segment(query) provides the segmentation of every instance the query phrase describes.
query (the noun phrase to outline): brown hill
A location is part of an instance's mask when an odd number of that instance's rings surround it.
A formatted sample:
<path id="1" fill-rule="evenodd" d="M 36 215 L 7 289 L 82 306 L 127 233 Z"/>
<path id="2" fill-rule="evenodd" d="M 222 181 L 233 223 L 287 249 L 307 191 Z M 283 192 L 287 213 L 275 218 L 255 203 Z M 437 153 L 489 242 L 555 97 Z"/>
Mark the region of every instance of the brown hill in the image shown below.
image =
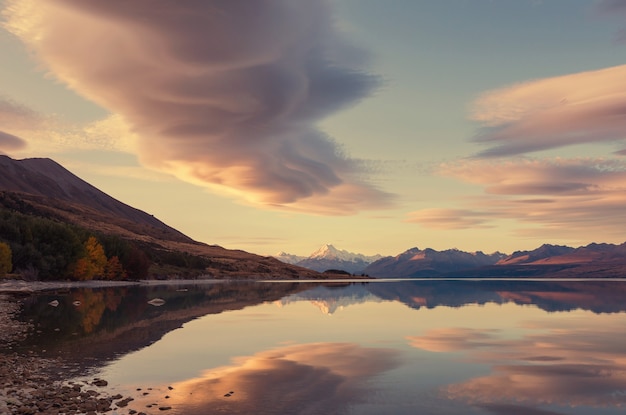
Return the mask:
<path id="1" fill-rule="evenodd" d="M 214 278 L 270 278 L 275 279 L 326 278 L 317 272 L 300 267 L 283 263 L 271 257 L 264 257 L 237 250 L 228 250 L 218 246 L 197 242 L 151 215 L 116 200 L 73 174 L 51 159 L 39 158 L 16 160 L 0 154 L 0 206 L 15 211 L 75 225 L 100 233 L 119 236 L 126 240 L 137 241 L 150 248 L 162 251 L 182 252 L 207 259 L 206 276 Z"/>

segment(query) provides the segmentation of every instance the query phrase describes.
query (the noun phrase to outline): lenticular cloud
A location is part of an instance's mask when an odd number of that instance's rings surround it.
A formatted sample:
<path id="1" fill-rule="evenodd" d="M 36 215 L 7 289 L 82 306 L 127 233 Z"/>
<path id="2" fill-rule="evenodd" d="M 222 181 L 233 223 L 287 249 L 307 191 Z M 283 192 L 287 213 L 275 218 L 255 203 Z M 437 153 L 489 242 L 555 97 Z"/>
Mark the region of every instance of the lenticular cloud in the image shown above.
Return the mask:
<path id="1" fill-rule="evenodd" d="M 327 214 L 343 214 L 362 209 L 384 207 L 391 197 L 365 181 L 362 166 L 342 153 L 336 143 L 316 127 L 319 120 L 365 97 L 376 87 L 377 78 L 362 70 L 363 53 L 345 42 L 335 25 L 327 0 L 192 0 L 182 1 L 160 0 L 9 0 L 5 10 L 6 26 L 32 48 L 54 75 L 79 93 L 122 116 L 140 137 L 139 157 L 148 166 L 171 172 L 184 179 L 232 191 L 258 203 L 292 207 L 299 210 L 320 210 Z"/>

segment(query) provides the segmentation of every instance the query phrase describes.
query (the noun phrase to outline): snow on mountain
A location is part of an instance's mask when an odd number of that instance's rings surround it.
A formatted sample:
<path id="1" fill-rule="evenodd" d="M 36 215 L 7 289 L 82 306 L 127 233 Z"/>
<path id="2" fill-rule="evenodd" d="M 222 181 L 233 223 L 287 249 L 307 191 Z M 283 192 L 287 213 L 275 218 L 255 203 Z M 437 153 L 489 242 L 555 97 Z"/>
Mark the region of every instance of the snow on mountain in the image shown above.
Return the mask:
<path id="1" fill-rule="evenodd" d="M 290 264 L 296 264 L 306 258 L 307 257 L 290 254 L 283 251 L 282 251 L 277 254 L 272 256 L 275 258 L 281 261 L 282 262 Z"/>
<path id="2" fill-rule="evenodd" d="M 383 257 L 379 255 L 368 256 L 339 249 L 330 244 L 325 244 L 307 257 L 302 257 L 282 252 L 274 256 L 276 258 L 284 262 L 294 264 L 321 272 L 331 269 L 342 270 L 355 274 L 362 273 L 365 268 L 373 262 L 378 260 Z"/>
<path id="3" fill-rule="evenodd" d="M 368 256 L 361 254 L 352 253 L 345 250 L 340 250 L 336 248 L 330 244 L 325 244 L 309 256 L 308 259 L 318 259 L 322 258 L 353 262 L 359 261 L 366 262 L 373 262 L 381 258 L 381 255 Z"/>

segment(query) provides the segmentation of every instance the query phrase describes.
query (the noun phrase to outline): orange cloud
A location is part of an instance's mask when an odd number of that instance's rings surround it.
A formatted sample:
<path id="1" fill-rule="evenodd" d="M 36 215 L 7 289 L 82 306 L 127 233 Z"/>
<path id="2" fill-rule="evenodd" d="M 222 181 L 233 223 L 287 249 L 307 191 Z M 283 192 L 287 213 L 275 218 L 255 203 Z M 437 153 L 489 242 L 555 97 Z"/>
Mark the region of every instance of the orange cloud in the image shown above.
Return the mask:
<path id="1" fill-rule="evenodd" d="M 78 0 L 9 0 L 6 7 L 7 27 L 35 51 L 56 77 L 84 96 L 120 115 L 139 137 L 138 150 L 140 158 L 145 165 L 171 173 L 182 179 L 233 193 L 251 202 L 273 207 L 329 214 L 338 214 L 389 206 L 392 197 L 364 179 L 371 172 L 343 153 L 338 145 L 316 127 L 321 119 L 366 97 L 378 84 L 378 78 L 363 70 L 364 53 L 346 42 L 334 25 L 329 3 L 324 0 L 261 0 L 248 3 L 216 1 L 174 2 L 167 0 L 110 1 Z M 327 203 L 335 203 L 334 209 L 326 209 Z"/>
<path id="2" fill-rule="evenodd" d="M 364 401 L 367 397 L 368 390 L 364 382 L 371 377 L 398 366 L 396 352 L 386 349 L 364 348 L 352 343 L 312 343 L 285 347 L 259 353 L 253 356 L 240 358 L 232 366 L 217 368 L 207 372 L 201 377 L 173 385 L 167 404 L 187 415 L 206 414 L 207 410 L 235 414 L 339 413 L 349 405 Z"/>

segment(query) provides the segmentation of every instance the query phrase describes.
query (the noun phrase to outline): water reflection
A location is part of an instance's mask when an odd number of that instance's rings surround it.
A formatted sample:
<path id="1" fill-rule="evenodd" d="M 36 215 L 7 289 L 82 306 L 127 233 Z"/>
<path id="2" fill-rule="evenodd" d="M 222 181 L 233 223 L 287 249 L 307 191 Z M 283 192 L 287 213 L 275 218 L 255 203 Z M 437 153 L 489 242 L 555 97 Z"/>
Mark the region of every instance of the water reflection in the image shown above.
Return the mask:
<path id="1" fill-rule="evenodd" d="M 442 389 L 448 399 L 463 400 L 496 413 L 510 413 L 511 404 L 580 406 L 591 407 L 619 407 L 626 404 L 626 335 L 623 331 L 624 318 L 614 315 L 572 321 L 568 324 L 555 324 L 549 321 L 531 322 L 523 325 L 523 329 L 532 331 L 524 334 L 521 338 L 507 339 L 498 330 L 481 330 L 461 328 L 443 328 L 431 330 L 421 336 L 408 337 L 410 344 L 420 349 L 437 352 L 461 352 L 467 361 L 488 364 L 491 369 L 489 374 L 447 386 Z"/>
<path id="2" fill-rule="evenodd" d="M 21 319 L 34 322 L 35 330 L 17 349 L 32 350 L 45 355 L 62 355 L 65 359 L 75 362 L 91 362 L 95 359 L 103 362 L 145 347 L 157 341 L 170 331 L 180 328 L 185 323 L 202 316 L 240 309 L 269 301 L 275 301 L 287 295 L 311 288 L 305 284 L 264 284 L 242 282 L 238 283 L 189 286 L 122 287 L 52 291 L 37 294 L 23 300 Z M 164 300 L 164 304 L 157 308 L 148 302 L 156 298 Z"/>
<path id="3" fill-rule="evenodd" d="M 373 393 L 366 381 L 370 378 L 396 367 L 399 363 L 398 352 L 390 349 L 366 348 L 353 343 L 313 343 L 287 346 L 261 352 L 251 356 L 237 358 L 232 366 L 216 368 L 206 372 L 200 377 L 173 384 L 166 403 L 176 409 L 178 413 L 191 415 L 207 413 L 208 408 L 214 413 L 245 414 L 303 414 L 310 413 L 337 414 L 344 413 L 349 405 L 365 401 Z M 147 397 L 138 401 L 139 407 L 152 402 L 155 398 Z"/>
<path id="4" fill-rule="evenodd" d="M 626 405 L 626 312 L 626 282 L 586 281 L 407 281 L 333 285 L 288 283 L 226 283 L 192 286 L 132 287 L 44 292 L 23 300 L 22 319 L 33 320 L 36 330 L 18 347 L 60 357 L 78 366 L 81 374 L 90 369 L 110 381 L 112 390 L 135 397 L 133 409 L 160 414 L 152 399 L 172 407 L 170 414 L 228 413 L 280 414 L 284 413 L 413 414 L 533 415 L 618 414 Z M 164 300 L 159 307 L 149 304 L 155 298 Z M 147 386 L 159 391 L 145 396 Z"/>
<path id="5" fill-rule="evenodd" d="M 626 311 L 626 283 L 617 281 L 519 281 L 503 281 L 493 280 L 471 281 L 434 281 L 403 282 L 394 284 L 369 284 L 366 289 L 381 299 L 399 301 L 414 309 L 431 308 L 439 306 L 460 307 L 470 304 L 503 304 L 512 302 L 521 305 L 532 305 L 551 312 L 581 309 L 601 313 L 621 312 Z"/>

